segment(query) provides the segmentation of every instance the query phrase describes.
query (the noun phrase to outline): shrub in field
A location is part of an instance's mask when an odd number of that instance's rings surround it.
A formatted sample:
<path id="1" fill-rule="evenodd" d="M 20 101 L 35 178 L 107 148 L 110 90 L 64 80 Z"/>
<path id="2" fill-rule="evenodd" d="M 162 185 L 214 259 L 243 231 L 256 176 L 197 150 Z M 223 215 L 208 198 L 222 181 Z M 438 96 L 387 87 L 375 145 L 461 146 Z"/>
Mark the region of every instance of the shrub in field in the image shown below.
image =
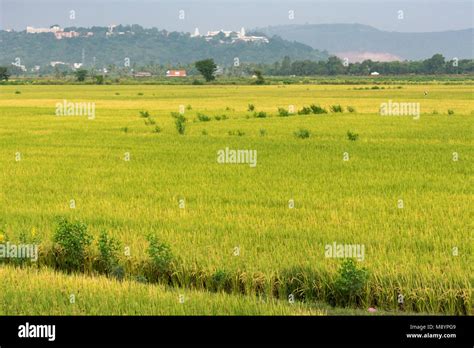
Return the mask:
<path id="1" fill-rule="evenodd" d="M 283 108 L 278 108 L 278 112 L 279 116 L 284 117 L 286 117 L 290 115 L 289 111 Z"/>
<path id="2" fill-rule="evenodd" d="M 15 91 L 15 94 L 21 94 L 21 91 L 17 91 L 19 90 Z"/>
<path id="3" fill-rule="evenodd" d="M 312 104 L 311 106 L 310 104 L 310 108 L 312 112 L 312 113 L 317 114 L 326 114 L 327 112 L 327 110 L 323 108 L 318 105 Z"/>
<path id="4" fill-rule="evenodd" d="M 358 268 L 352 259 L 345 259 L 342 263 L 338 271 L 338 276 L 334 284 L 336 299 L 339 303 L 345 306 L 349 304 L 356 303 L 358 298 L 361 296 L 368 280 L 368 271 L 364 268 Z"/>
<path id="5" fill-rule="evenodd" d="M 113 237 L 109 237 L 105 230 L 100 233 L 98 241 L 98 247 L 99 251 L 98 264 L 99 270 L 108 274 L 112 272 L 118 265 L 118 253 L 120 246 L 119 242 L 115 239 Z"/>
<path id="6" fill-rule="evenodd" d="M 338 105 L 332 105 L 330 108 L 331 112 L 336 113 L 342 113 L 343 111 L 343 109 L 341 105 L 337 104 Z"/>
<path id="7" fill-rule="evenodd" d="M 438 111 L 437 110 L 433 110 L 432 114 L 435 115 L 439 114 L 438 113 Z"/>
<path id="8" fill-rule="evenodd" d="M 309 138 L 311 134 L 309 130 L 302 128 L 301 127 L 298 131 L 294 132 L 295 137 L 303 139 L 308 138 Z"/>
<path id="9" fill-rule="evenodd" d="M 211 279 L 212 279 L 211 289 L 215 291 L 223 291 L 230 292 L 231 288 L 231 275 L 227 272 L 225 270 L 219 269 L 213 274 Z"/>
<path id="10" fill-rule="evenodd" d="M 79 222 L 70 222 L 65 219 L 60 219 L 57 227 L 54 233 L 53 238 L 56 259 L 56 263 L 59 267 L 69 271 L 76 271 L 84 267 L 87 251 L 87 247 L 92 243 L 92 236 L 88 233 L 86 224 Z"/>
<path id="11" fill-rule="evenodd" d="M 312 113 L 312 109 L 309 107 L 303 107 L 302 109 L 298 111 L 298 114 L 301 115 L 308 115 Z"/>
<path id="12" fill-rule="evenodd" d="M 129 132 L 128 131 L 128 127 L 124 127 L 120 129 L 125 133 Z"/>
<path id="13" fill-rule="evenodd" d="M 201 133 L 203 135 L 208 135 L 208 131 L 204 129 L 203 129 Z"/>
<path id="14" fill-rule="evenodd" d="M 237 131 L 229 131 L 228 134 L 230 135 L 234 135 L 241 136 L 245 135 L 245 132 L 244 132 L 240 130 L 235 130 Z"/>
<path id="15" fill-rule="evenodd" d="M 192 110 L 192 107 L 189 103 L 186 107 L 186 110 Z"/>
<path id="16" fill-rule="evenodd" d="M 356 141 L 358 139 L 359 135 L 355 133 L 353 133 L 349 131 L 348 130 L 347 135 L 348 139 L 351 141 Z"/>
<path id="17" fill-rule="evenodd" d="M 448 113 L 449 115 L 453 115 L 454 114 L 454 110 L 450 109 L 448 109 Z"/>
<path id="18" fill-rule="evenodd" d="M 259 118 L 265 118 L 267 117 L 267 113 L 262 111 L 258 112 L 256 112 L 254 113 L 254 117 Z"/>
<path id="19" fill-rule="evenodd" d="M 162 129 L 160 126 L 155 126 L 154 131 L 153 129 L 153 133 L 161 133 Z"/>
<path id="20" fill-rule="evenodd" d="M 136 95 L 141 96 L 145 95 L 141 92 L 140 92 Z"/>
<path id="21" fill-rule="evenodd" d="M 161 273 L 164 273 L 169 271 L 171 267 L 171 263 L 173 259 L 173 256 L 170 247 L 166 244 L 162 242 L 154 235 L 150 234 L 147 238 L 149 245 L 147 252 L 151 260 L 154 269 Z"/>
<path id="22" fill-rule="evenodd" d="M 349 113 L 355 113 L 356 111 L 356 109 L 354 107 L 350 106 L 348 106 L 347 109 Z"/>
<path id="23" fill-rule="evenodd" d="M 199 121 L 203 122 L 206 122 L 211 121 L 211 117 L 208 116 L 200 113 L 198 113 L 198 116 L 197 114 Z"/>
<path id="24" fill-rule="evenodd" d="M 248 104 L 248 109 L 246 109 L 250 112 L 253 112 L 255 110 L 255 106 L 252 104 Z"/>
<path id="25" fill-rule="evenodd" d="M 177 113 L 173 112 L 172 115 L 175 119 L 176 119 L 175 124 L 177 130 L 180 135 L 184 135 L 185 131 L 185 124 L 187 120 L 182 114 Z"/>
<path id="26" fill-rule="evenodd" d="M 156 122 L 153 118 L 149 117 L 145 120 L 145 125 L 155 125 L 156 123 Z"/>
<path id="27" fill-rule="evenodd" d="M 218 115 L 214 117 L 215 119 L 215 120 L 219 121 L 223 118 L 222 117 Z"/>
<path id="28" fill-rule="evenodd" d="M 267 135 L 267 131 L 264 129 L 260 129 L 259 133 L 261 137 L 262 136 L 266 136 Z"/>
<path id="29" fill-rule="evenodd" d="M 140 115 L 140 117 L 147 118 L 150 116 L 149 112 L 147 111 L 139 111 Z"/>

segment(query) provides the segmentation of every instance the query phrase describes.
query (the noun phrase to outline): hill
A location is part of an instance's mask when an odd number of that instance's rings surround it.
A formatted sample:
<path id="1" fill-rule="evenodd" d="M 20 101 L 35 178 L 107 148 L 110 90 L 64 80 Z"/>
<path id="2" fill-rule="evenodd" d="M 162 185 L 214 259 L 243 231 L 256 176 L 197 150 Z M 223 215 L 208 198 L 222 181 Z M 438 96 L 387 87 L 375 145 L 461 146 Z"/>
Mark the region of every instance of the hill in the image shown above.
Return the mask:
<path id="1" fill-rule="evenodd" d="M 324 24 L 308 25 L 291 25 L 275 26 L 258 29 L 258 31 L 270 36 L 277 35 L 286 40 L 301 42 L 319 50 L 326 50 L 341 57 L 347 57 L 351 60 L 362 60 L 369 58 L 373 60 L 417 60 L 429 58 L 437 53 L 441 53 L 447 58 L 469 59 L 474 58 L 473 44 L 474 34 L 474 28 L 462 30 L 438 32 L 414 33 L 391 32 L 379 30 L 370 26 L 358 24 Z"/>

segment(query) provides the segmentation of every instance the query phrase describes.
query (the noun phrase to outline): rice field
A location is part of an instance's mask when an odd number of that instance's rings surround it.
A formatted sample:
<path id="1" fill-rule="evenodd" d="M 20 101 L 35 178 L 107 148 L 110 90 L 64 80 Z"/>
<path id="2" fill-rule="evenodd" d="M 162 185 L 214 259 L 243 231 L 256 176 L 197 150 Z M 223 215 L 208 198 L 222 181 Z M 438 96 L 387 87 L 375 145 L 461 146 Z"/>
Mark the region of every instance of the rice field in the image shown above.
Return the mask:
<path id="1" fill-rule="evenodd" d="M 318 314 L 312 303 L 331 303 L 341 258 L 327 257 L 326 248 L 334 243 L 363 246 L 365 255 L 355 264 L 368 270 L 369 277 L 359 301 L 351 310 L 375 307 L 386 311 L 451 314 L 472 314 L 472 263 L 474 93 L 472 85 L 392 85 L 372 90 L 362 86 L 326 85 L 220 86 L 0 86 L 0 238 L 14 242 L 34 240 L 41 244 L 38 265 L 18 271 L 0 264 L 2 287 L 0 314 L 71 314 L 72 308 L 46 301 L 22 307 L 18 298 L 33 296 L 30 279 L 35 279 L 35 287 L 51 294 L 66 293 L 71 284 L 82 282 L 82 275 L 49 275 L 50 253 L 57 216 L 84 222 L 96 238 L 103 229 L 119 240 L 124 251 L 119 258 L 130 276 L 148 259 L 146 235 L 153 233 L 168 245 L 176 259 L 172 282 L 196 293 L 195 304 L 185 311 L 178 305 L 148 306 L 150 292 L 160 293 L 160 302 L 176 301 L 176 290 L 162 290 L 163 285 L 137 284 L 131 280 L 121 283 L 92 274 L 88 305 L 73 313 L 90 314 L 190 314 Z M 380 116 L 380 105 L 389 101 L 420 103 L 419 119 L 409 116 Z M 219 163 L 217 153 L 225 148 L 257 151 L 256 165 Z M 84 116 L 56 116 L 56 103 L 94 102 L 95 119 Z M 328 110 L 328 114 L 278 116 L 278 108 L 299 110 L 314 103 Z M 209 294 L 216 273 L 225 273 L 231 279 L 226 294 L 219 290 Z M 178 134 L 172 114 L 183 110 L 186 119 L 184 135 Z M 278 304 L 261 307 L 254 302 L 262 295 Z M 125 299 L 114 309 L 109 304 L 117 293 Z M 125 298 L 144 299 L 135 307 L 127 307 Z M 329 112 L 331 105 L 342 105 L 344 113 Z M 289 293 L 295 296 L 297 307 L 286 304 Z M 308 139 L 294 136 L 301 129 L 308 131 Z M 267 117 L 255 117 L 254 112 L 265 112 Z M 356 140 L 348 140 L 348 133 L 357 134 Z M 141 117 L 140 111 L 147 111 L 150 117 Z"/>

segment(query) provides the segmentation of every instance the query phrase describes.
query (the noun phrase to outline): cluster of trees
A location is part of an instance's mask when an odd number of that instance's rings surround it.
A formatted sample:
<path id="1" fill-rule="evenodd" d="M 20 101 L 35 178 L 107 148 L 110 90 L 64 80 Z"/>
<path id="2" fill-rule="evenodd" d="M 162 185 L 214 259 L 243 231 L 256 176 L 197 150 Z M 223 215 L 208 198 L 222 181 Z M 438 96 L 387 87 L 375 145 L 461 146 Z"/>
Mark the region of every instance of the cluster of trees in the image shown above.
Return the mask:
<path id="1" fill-rule="evenodd" d="M 334 56 L 325 61 L 296 60 L 292 62 L 289 57 L 285 57 L 281 62 L 277 62 L 273 64 L 258 64 L 250 66 L 250 70 L 259 69 L 266 75 L 277 76 L 288 76 L 292 75 L 301 76 L 328 75 L 367 75 L 375 71 L 385 75 L 416 74 L 470 74 L 474 73 L 474 60 L 467 59 L 446 61 L 444 57 L 440 54 L 435 54 L 431 58 L 420 61 L 407 61 L 375 62 L 370 60 L 354 63 L 346 62 Z"/>

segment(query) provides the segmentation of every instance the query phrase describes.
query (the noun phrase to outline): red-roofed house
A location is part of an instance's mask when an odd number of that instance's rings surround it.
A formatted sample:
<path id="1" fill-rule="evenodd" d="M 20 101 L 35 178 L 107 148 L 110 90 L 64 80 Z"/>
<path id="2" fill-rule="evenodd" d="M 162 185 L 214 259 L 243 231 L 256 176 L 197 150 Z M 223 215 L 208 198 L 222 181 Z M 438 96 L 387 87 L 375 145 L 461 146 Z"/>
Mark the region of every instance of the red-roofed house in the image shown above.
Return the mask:
<path id="1" fill-rule="evenodd" d="M 184 70 L 168 70 L 166 73 L 166 77 L 186 77 L 186 71 Z"/>

